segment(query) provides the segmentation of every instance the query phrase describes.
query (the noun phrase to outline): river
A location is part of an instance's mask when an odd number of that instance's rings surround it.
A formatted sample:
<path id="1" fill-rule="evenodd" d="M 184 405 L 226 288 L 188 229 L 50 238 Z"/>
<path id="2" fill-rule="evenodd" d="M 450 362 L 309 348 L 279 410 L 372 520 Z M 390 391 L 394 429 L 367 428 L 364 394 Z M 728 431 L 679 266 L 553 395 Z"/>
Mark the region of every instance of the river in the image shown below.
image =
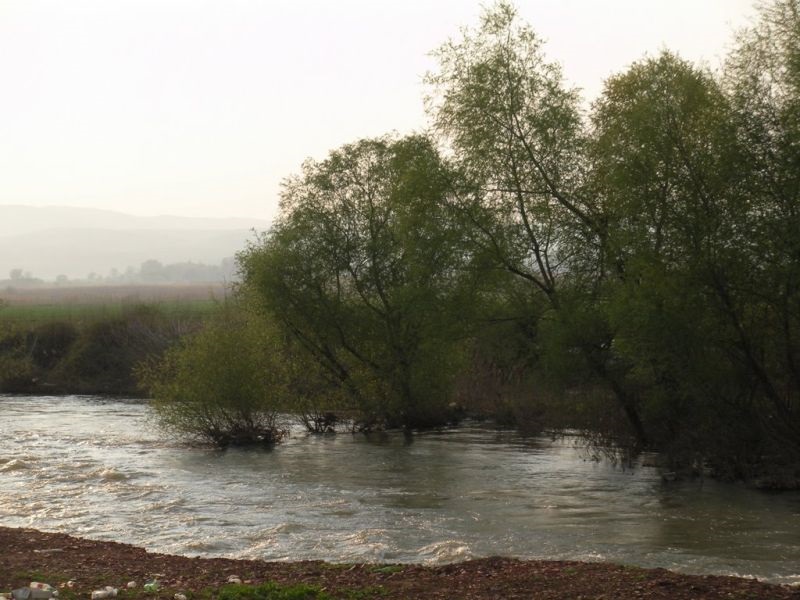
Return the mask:
<path id="1" fill-rule="evenodd" d="M 184 447 L 163 437 L 152 424 L 146 403 L 87 397 L 0 397 L 0 524 L 131 543 L 156 552 L 273 560 L 323 559 L 331 562 L 374 561 L 439 563 L 493 555 L 551 559 L 599 560 L 688 572 L 752 576 L 778 583 L 800 583 L 800 493 L 769 494 L 707 480 L 664 484 L 655 469 L 644 467 L 622 469 L 576 448 L 574 439 L 524 438 L 515 433 L 472 427 L 418 435 L 410 442 L 401 435 L 366 436 L 348 434 L 313 436 L 298 432 L 272 450 L 213 450 Z"/>

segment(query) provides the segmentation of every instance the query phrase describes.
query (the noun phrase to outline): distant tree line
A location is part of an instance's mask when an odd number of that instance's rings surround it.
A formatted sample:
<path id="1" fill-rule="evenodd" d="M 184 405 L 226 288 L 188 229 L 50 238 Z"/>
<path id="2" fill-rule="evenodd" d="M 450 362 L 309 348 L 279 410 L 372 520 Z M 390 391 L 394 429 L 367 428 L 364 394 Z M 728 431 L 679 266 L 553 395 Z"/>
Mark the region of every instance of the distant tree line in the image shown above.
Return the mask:
<path id="1" fill-rule="evenodd" d="M 118 284 L 156 283 L 233 282 L 237 277 L 237 269 L 234 257 L 225 257 L 219 264 L 211 265 L 193 261 L 164 264 L 154 259 L 145 260 L 138 268 L 130 266 L 123 271 L 114 268 L 104 275 L 92 271 L 84 278 L 70 278 L 63 274 L 56 277 L 54 281 L 58 285 L 107 283 Z M 41 286 L 47 284 L 45 280 L 33 276 L 30 272 L 17 268 L 10 271 L 8 280 L 0 281 L 0 286 L 21 287 Z"/>
<path id="2" fill-rule="evenodd" d="M 177 348 L 162 367 L 151 366 L 144 378 L 161 405 L 207 416 L 217 414 L 239 429 L 253 415 L 287 410 L 301 413 L 311 429 L 322 429 L 343 418 L 354 428 L 442 426 L 465 412 L 487 414 L 524 428 L 577 428 L 599 443 L 632 450 L 657 449 L 673 469 L 709 469 L 722 478 L 762 478 L 766 485 L 795 486 L 800 479 L 800 7 L 799 0 L 775 0 L 762 6 L 757 24 L 741 34 L 719 74 L 665 52 L 642 60 L 607 80 L 602 93 L 587 111 L 578 92 L 565 84 L 560 66 L 545 59 L 541 39 L 502 1 L 486 11 L 478 26 L 438 49 L 439 68 L 427 77 L 431 133 L 360 140 L 334 150 L 322 161 L 310 161 L 283 185 L 280 214 L 271 229 L 239 255 L 242 279 L 234 317 Z M 228 378 L 231 387 L 203 386 L 188 371 L 203 380 Z"/>
<path id="3" fill-rule="evenodd" d="M 153 259 L 143 262 L 138 271 L 131 269 L 122 274 L 117 274 L 116 280 L 146 283 L 175 282 L 233 282 L 236 278 L 236 266 L 234 257 L 224 258 L 218 265 L 213 265 L 191 262 L 185 262 L 165 264 Z M 107 279 L 114 280 L 112 272 Z"/>

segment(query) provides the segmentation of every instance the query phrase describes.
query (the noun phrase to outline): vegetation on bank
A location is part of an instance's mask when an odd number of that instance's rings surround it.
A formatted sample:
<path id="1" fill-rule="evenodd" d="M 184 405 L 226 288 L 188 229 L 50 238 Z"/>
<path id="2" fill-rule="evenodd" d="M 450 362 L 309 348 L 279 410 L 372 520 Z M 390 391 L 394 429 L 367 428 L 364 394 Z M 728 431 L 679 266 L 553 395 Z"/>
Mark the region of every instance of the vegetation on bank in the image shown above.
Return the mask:
<path id="1" fill-rule="evenodd" d="M 139 395 L 141 391 L 135 372 L 136 366 L 149 358 L 161 355 L 179 340 L 198 329 L 211 311 L 209 305 L 196 306 L 192 303 L 148 304 L 103 303 L 88 305 L 45 306 L 0 306 L 0 393 L 28 393 L 55 394 L 62 393 Z"/>
<path id="2" fill-rule="evenodd" d="M 118 590 L 116 597 L 126 600 L 153 600 L 157 598 L 166 598 L 174 600 L 175 596 L 183 595 L 189 600 L 377 600 L 388 597 L 385 588 L 378 586 L 370 586 L 349 588 L 345 587 L 334 590 L 326 590 L 322 586 L 303 583 L 285 584 L 270 581 L 256 585 L 233 584 L 207 588 L 187 592 L 182 586 L 159 587 L 152 592 L 138 587 Z M 64 579 L 63 575 L 44 572 L 26 570 L 5 575 L 12 580 L 28 582 L 34 580 L 42 582 L 49 581 L 56 582 Z M 78 588 L 68 588 L 61 584 L 58 598 L 65 600 L 77 600 L 90 594 L 86 581 Z M 102 590 L 105 586 L 98 583 L 94 586 Z M 113 583 L 121 584 L 115 578 Z"/>

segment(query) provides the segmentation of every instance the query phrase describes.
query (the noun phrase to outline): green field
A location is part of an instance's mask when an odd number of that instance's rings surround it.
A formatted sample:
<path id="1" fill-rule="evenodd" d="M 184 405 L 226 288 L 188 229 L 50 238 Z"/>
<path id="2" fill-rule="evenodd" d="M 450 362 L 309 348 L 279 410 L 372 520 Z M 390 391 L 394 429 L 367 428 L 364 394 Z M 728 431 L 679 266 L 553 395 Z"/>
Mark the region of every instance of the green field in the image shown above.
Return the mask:
<path id="1" fill-rule="evenodd" d="M 136 397 L 142 393 L 134 370 L 144 361 L 157 357 L 185 336 L 198 331 L 223 306 L 226 290 L 207 286 L 174 285 L 168 286 L 96 286 L 0 290 L 0 393 L 49 393 L 124 394 Z"/>
<path id="2" fill-rule="evenodd" d="M 201 317 L 212 313 L 231 291 L 220 285 L 114 285 L 102 286 L 22 288 L 0 290 L 0 323 L 38 324 L 43 322 L 62 321 L 77 323 L 91 323 L 121 316 L 145 306 L 167 316 L 192 318 Z"/>

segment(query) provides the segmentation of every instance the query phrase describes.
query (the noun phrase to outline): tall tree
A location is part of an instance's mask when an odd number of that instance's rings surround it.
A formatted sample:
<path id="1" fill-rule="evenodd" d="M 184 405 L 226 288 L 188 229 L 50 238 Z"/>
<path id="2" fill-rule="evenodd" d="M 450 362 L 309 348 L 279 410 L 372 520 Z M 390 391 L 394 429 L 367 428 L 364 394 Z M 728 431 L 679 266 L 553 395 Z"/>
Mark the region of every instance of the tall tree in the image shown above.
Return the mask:
<path id="1" fill-rule="evenodd" d="M 459 334 L 469 309 L 462 267 L 467 257 L 458 245 L 458 236 L 444 211 L 451 177 L 430 140 L 412 135 L 402 139 L 385 138 L 365 140 L 337 149 L 323 162 L 306 162 L 301 175 L 285 181 L 280 218 L 263 241 L 241 255 L 245 286 L 256 290 L 264 305 L 349 392 L 368 419 L 372 417 L 408 428 L 443 423 L 452 363 L 459 357 Z"/>
<path id="2" fill-rule="evenodd" d="M 743 35 L 729 63 L 723 86 L 712 76 L 669 54 L 637 63 L 627 72 L 609 80 L 593 114 L 594 135 L 593 170 L 609 222 L 608 247 L 625 267 L 609 305 L 617 333 L 616 348 L 634 367 L 633 374 L 648 396 L 649 419 L 663 429 L 660 439 L 721 453 L 734 460 L 760 461 L 763 454 L 799 455 L 800 431 L 797 413 L 799 309 L 798 182 L 798 25 L 796 1 L 780 0 L 764 6 L 760 25 Z"/>
<path id="3" fill-rule="evenodd" d="M 791 449 L 800 458 L 800 275 L 800 153 L 800 2 L 796 0 L 774 0 L 761 4 L 759 21 L 742 35 L 727 65 L 724 82 L 733 107 L 733 114 L 747 175 L 743 182 L 749 208 L 741 248 L 749 253 L 749 267 L 719 289 L 729 323 L 737 331 L 743 367 L 757 384 L 760 395 L 767 400 L 762 412 L 763 424 L 785 450 Z"/>
<path id="4" fill-rule="evenodd" d="M 721 398 L 728 402 L 741 401 L 739 393 L 747 387 L 735 384 L 732 370 L 724 349 L 732 345 L 732 332 L 720 323 L 719 312 L 714 310 L 713 282 L 724 272 L 737 268 L 736 257 L 726 250 L 742 222 L 741 165 L 727 100 L 713 76 L 666 52 L 657 57 L 642 60 L 623 73 L 609 79 L 593 110 L 592 177 L 607 221 L 606 250 L 616 266 L 616 275 L 607 289 L 604 305 L 615 334 L 615 353 L 629 366 L 628 384 L 638 389 L 651 435 L 662 448 L 672 444 L 688 451 L 698 450 L 700 436 L 710 438 L 698 421 L 731 422 L 717 414 L 709 418 Z"/>
<path id="5" fill-rule="evenodd" d="M 639 415 L 638 400 L 625 385 L 625 367 L 614 360 L 612 348 L 613 334 L 598 309 L 596 300 L 606 274 L 605 257 L 606 222 L 587 174 L 587 136 L 578 93 L 565 85 L 559 66 L 546 60 L 539 37 L 527 26 L 520 23 L 514 7 L 502 1 L 486 12 L 477 31 L 465 31 L 461 40 L 447 43 L 438 50 L 439 70 L 427 77 L 431 92 L 427 102 L 436 128 L 470 183 L 470 187 L 456 193 L 454 207 L 465 223 L 475 252 L 528 283 L 531 293 L 544 296 L 550 308 L 548 319 L 551 340 L 559 340 L 563 356 L 578 355 L 585 366 L 613 392 L 640 444 L 645 444 L 647 436 Z"/>

